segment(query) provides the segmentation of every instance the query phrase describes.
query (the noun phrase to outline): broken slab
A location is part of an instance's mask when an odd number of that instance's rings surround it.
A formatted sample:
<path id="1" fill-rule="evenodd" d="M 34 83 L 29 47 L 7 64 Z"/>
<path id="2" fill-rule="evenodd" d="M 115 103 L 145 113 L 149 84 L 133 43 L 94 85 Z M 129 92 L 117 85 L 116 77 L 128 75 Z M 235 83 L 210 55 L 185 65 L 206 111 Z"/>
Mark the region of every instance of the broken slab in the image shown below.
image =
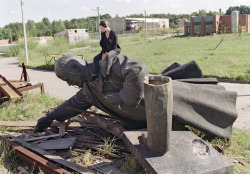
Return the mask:
<path id="1" fill-rule="evenodd" d="M 76 141 L 76 138 L 74 137 L 72 138 L 63 138 L 55 140 L 48 140 L 40 143 L 36 146 L 38 147 L 45 150 L 52 150 L 67 149 L 72 148 Z"/>
<path id="2" fill-rule="evenodd" d="M 207 174 L 223 174 L 229 173 L 234 168 L 234 164 L 225 157 L 219 153 L 213 148 L 192 132 L 188 131 L 172 131 L 170 145 L 170 150 L 166 154 L 162 156 L 156 155 L 149 150 L 145 143 L 141 138 L 142 134 L 147 135 L 147 131 L 125 131 L 123 139 L 124 142 L 135 157 L 142 166 L 148 173 L 157 174 L 155 173 L 162 174 L 168 173 L 173 174 L 178 173 Z"/>
<path id="3" fill-rule="evenodd" d="M 28 138 L 24 139 L 24 141 L 29 142 L 34 141 L 47 139 L 51 138 L 55 138 L 59 137 L 59 134 L 54 134 L 52 135 L 44 136 L 36 137 Z"/>

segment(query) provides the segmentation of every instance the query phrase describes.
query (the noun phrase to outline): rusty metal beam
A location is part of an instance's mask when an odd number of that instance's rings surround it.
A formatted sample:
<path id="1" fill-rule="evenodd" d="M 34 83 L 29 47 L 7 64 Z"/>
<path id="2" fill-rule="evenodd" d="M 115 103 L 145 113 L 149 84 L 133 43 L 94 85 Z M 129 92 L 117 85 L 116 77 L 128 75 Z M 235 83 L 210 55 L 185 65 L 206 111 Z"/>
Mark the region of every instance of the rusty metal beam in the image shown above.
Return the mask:
<path id="1" fill-rule="evenodd" d="M 42 83 L 38 83 L 38 84 L 30 86 L 26 86 L 17 88 L 18 91 L 23 92 L 37 88 L 40 88 L 41 89 L 41 93 L 44 93 L 44 84 Z M 4 93 L 0 91 L 0 98 L 5 96 L 5 94 Z"/>
<path id="2" fill-rule="evenodd" d="M 61 168 L 47 160 L 39 156 L 28 150 L 5 138 L 1 136 L 0 135 L 0 140 L 5 143 L 12 147 L 14 150 L 16 155 L 21 158 L 35 166 L 35 167 L 40 168 L 45 172 L 47 173 L 54 174 L 71 174 L 70 172 L 66 171 L 67 170 Z"/>
<path id="3" fill-rule="evenodd" d="M 44 93 L 44 84 L 43 83 L 39 83 L 31 86 L 27 86 L 19 88 L 17 89 L 21 92 L 22 92 L 30 90 L 37 88 L 41 87 L 39 88 L 41 88 L 41 93 Z"/>
<path id="4" fill-rule="evenodd" d="M 20 80 L 21 82 L 24 77 L 24 81 L 30 81 L 28 74 L 26 70 L 26 67 L 23 62 L 22 65 L 23 70 L 21 76 Z"/>

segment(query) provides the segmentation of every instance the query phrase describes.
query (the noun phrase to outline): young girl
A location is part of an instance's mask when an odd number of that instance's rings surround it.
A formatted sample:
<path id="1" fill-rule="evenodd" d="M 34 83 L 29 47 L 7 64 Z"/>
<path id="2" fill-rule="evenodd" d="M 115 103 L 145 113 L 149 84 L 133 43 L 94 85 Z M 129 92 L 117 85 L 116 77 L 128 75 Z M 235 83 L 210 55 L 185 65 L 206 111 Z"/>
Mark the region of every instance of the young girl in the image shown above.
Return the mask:
<path id="1" fill-rule="evenodd" d="M 121 50 L 120 46 L 118 44 L 118 39 L 117 35 L 114 31 L 109 28 L 109 24 L 108 21 L 104 20 L 102 21 L 101 21 L 99 25 L 101 30 L 101 35 L 100 46 L 102 47 L 102 51 L 98 55 L 94 57 L 93 64 L 93 76 L 92 80 L 94 80 L 98 77 L 100 69 L 99 62 L 101 59 L 102 61 L 106 60 L 108 65 L 107 64 L 106 74 L 107 76 L 110 72 L 110 70 L 112 63 L 112 58 L 119 54 Z"/>

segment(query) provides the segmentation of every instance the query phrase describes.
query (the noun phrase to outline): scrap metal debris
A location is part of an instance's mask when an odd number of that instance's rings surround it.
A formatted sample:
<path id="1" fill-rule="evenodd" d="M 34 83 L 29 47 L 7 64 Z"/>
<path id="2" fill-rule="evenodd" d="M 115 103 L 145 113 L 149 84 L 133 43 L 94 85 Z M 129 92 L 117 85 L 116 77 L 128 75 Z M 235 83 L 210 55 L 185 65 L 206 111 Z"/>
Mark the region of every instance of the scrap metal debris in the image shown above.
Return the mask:
<path id="1" fill-rule="evenodd" d="M 10 80 L 6 79 L 3 75 L 0 74 L 0 98 L 7 96 L 9 100 L 10 100 L 14 98 L 18 98 L 23 96 L 22 93 L 22 92 L 30 90 L 37 88 L 40 88 L 42 93 L 44 93 L 44 84 L 42 83 L 31 83 L 26 70 L 24 63 L 22 63 L 23 70 L 21 76 L 20 80 Z M 24 80 L 24 81 L 21 80 L 25 79 Z"/>
<path id="2" fill-rule="evenodd" d="M 73 172 L 82 173 L 96 173 L 95 171 L 102 173 L 115 173 L 124 174 L 114 166 L 115 162 L 126 158 L 131 154 L 123 143 L 115 138 L 111 139 L 106 136 L 111 136 L 104 130 L 120 135 L 116 125 L 120 128 L 120 124 L 111 126 L 116 121 L 108 117 L 98 117 L 96 113 L 89 112 L 81 114 L 85 117 L 80 116 L 74 117 L 66 123 L 53 121 L 51 128 L 42 133 L 35 133 L 30 129 L 22 134 L 8 134 L 9 140 L 0 136 L 0 140 L 10 142 L 10 145 L 15 142 L 19 143 L 27 149 L 31 150 L 39 154 L 43 159 L 46 158 L 65 169 L 69 173 Z M 23 120 L 19 125 L 18 122 L 7 122 L 1 121 L 0 125 L 17 126 L 35 126 L 34 121 L 27 121 L 28 124 L 24 124 Z M 96 156 L 96 160 L 94 159 L 90 166 L 83 163 L 82 155 L 86 155 L 87 153 L 91 153 Z M 49 173 L 57 173 L 51 171 L 41 164 L 35 167 L 38 167 Z M 117 140 L 117 144 L 111 144 L 111 140 Z M 33 158 L 27 161 L 33 161 L 34 164 L 34 160 Z M 30 158 L 28 154 L 25 158 Z M 105 128 L 105 130 L 99 128 L 100 127 Z M 60 131 L 62 136 L 59 136 Z M 76 160 L 80 163 L 75 163 Z M 25 157 L 21 156 L 19 157 L 23 158 Z M 108 159 L 114 159 L 112 160 L 106 160 Z"/>

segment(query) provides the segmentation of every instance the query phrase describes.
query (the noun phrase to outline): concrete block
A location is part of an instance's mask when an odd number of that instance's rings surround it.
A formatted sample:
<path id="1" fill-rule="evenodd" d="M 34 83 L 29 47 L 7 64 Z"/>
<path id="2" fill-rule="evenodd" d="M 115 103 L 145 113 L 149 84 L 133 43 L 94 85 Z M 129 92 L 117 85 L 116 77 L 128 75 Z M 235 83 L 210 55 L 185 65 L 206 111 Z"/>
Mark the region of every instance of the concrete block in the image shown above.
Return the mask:
<path id="1" fill-rule="evenodd" d="M 172 131 L 171 138 L 171 146 L 169 151 L 165 155 L 161 156 L 156 155 L 149 150 L 143 141 L 141 137 L 142 133 L 147 136 L 147 131 L 124 131 L 124 137 L 125 135 L 124 141 L 128 148 L 133 153 L 140 164 L 145 168 L 148 173 L 157 174 L 155 173 L 162 174 L 201 174 L 226 174 L 233 170 L 234 164 L 225 157 L 219 153 L 213 148 L 192 132 L 188 131 Z"/>

